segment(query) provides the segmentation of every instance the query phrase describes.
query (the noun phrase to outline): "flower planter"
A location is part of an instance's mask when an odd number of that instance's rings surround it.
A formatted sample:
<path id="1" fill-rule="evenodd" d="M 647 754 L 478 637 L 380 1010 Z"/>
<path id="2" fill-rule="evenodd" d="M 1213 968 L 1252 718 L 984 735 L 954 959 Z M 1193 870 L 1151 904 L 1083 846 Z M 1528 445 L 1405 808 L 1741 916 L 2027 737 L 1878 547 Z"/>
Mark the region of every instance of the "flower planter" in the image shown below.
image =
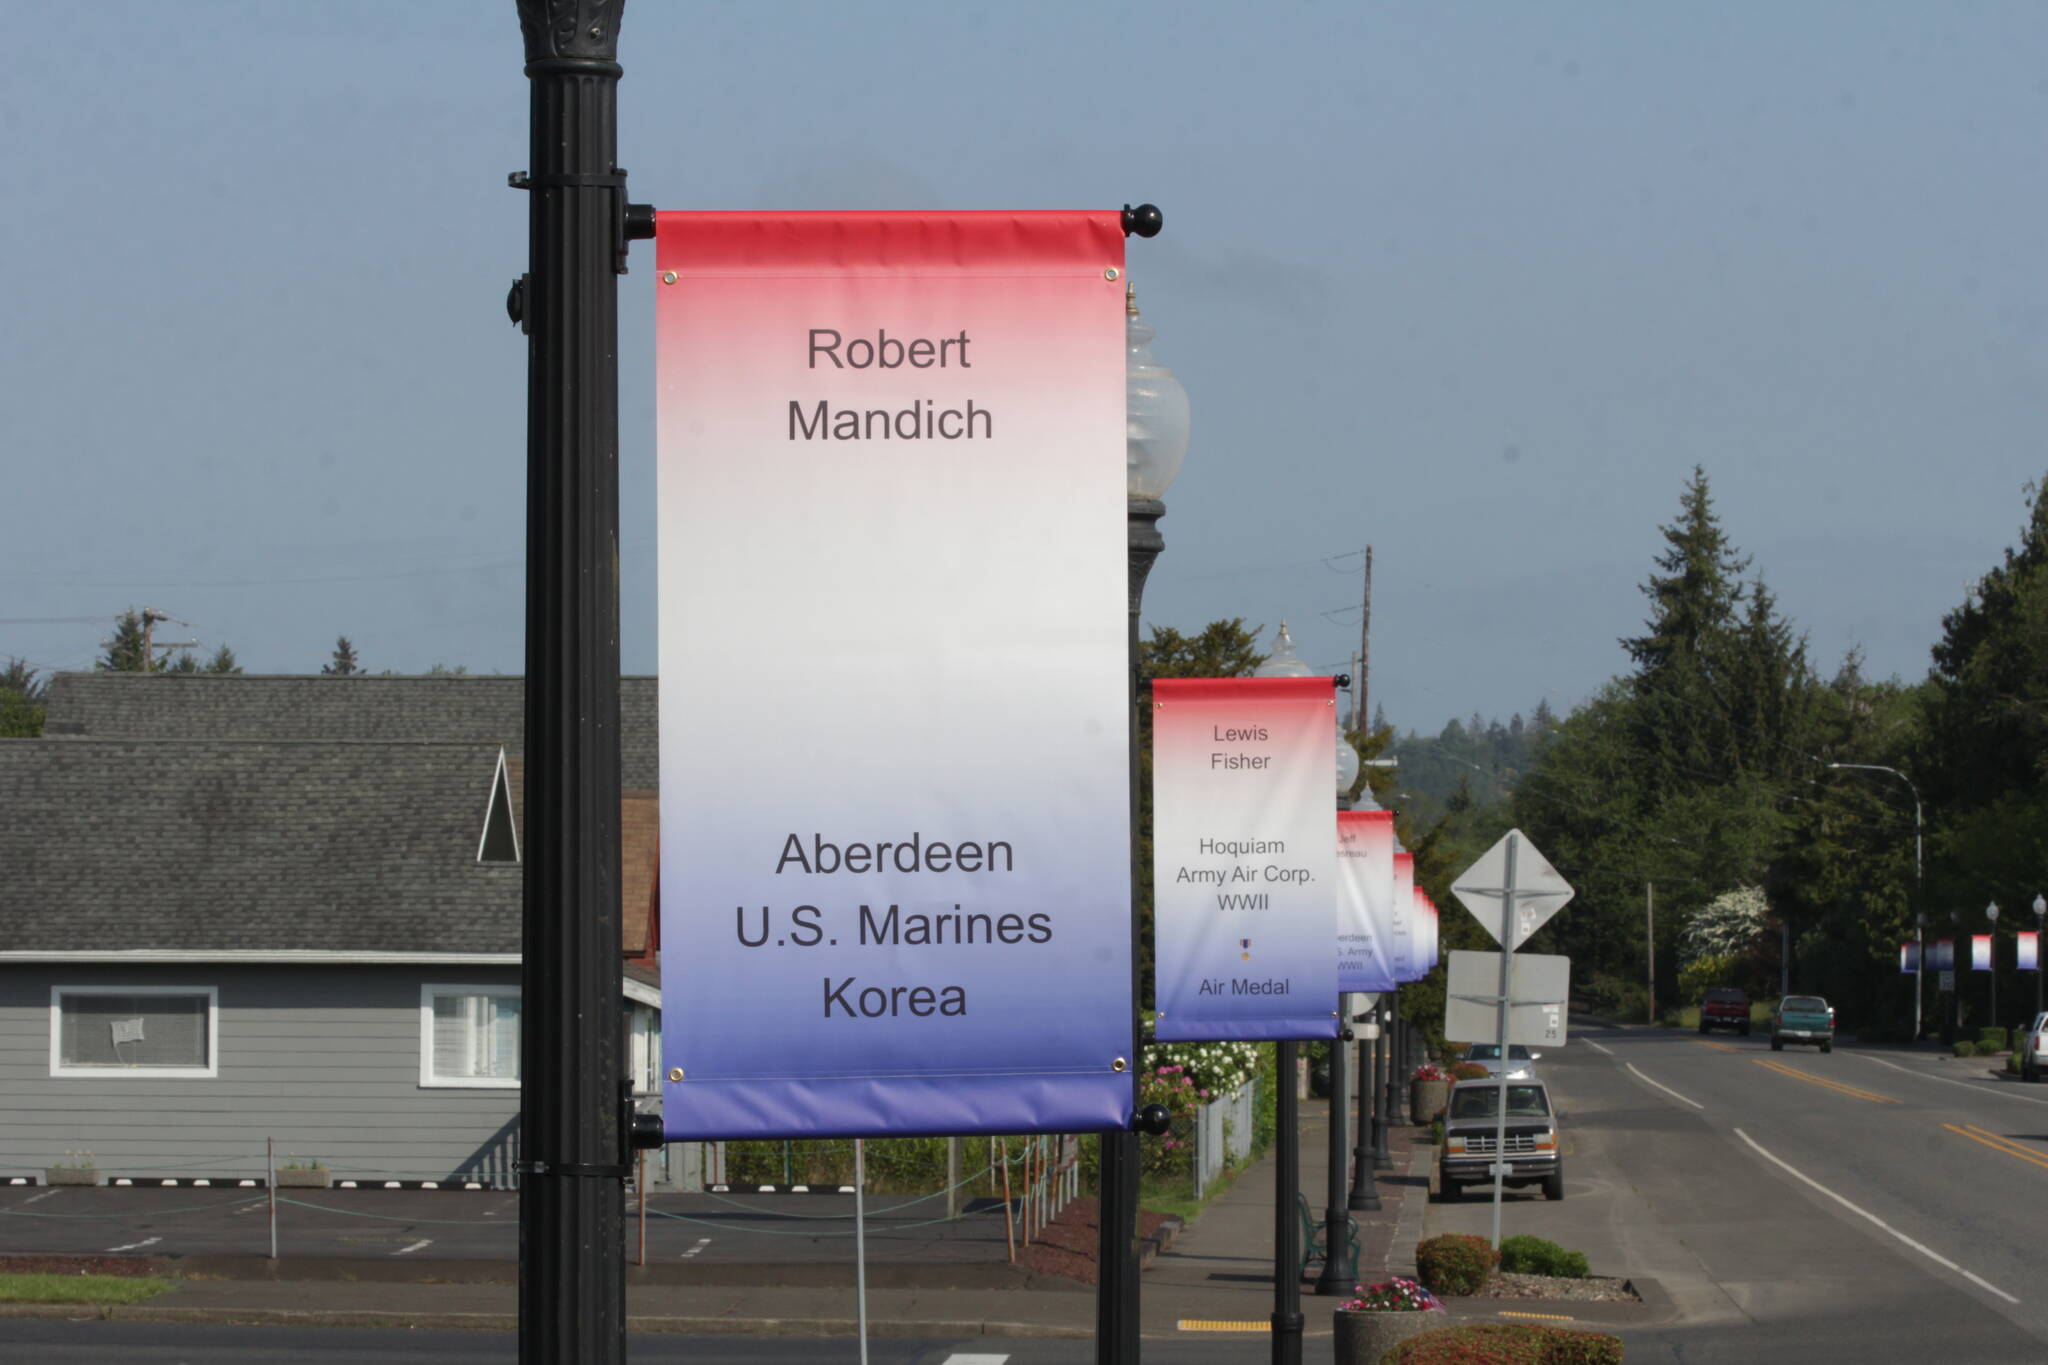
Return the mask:
<path id="1" fill-rule="evenodd" d="M 1449 1314 L 1440 1309 L 1418 1311 L 1337 1311 L 1333 1317 L 1335 1336 L 1335 1365 L 1378 1365 L 1385 1353 L 1399 1343 L 1419 1333 L 1450 1325 Z"/>
<path id="2" fill-rule="evenodd" d="M 331 1171 L 326 1167 L 279 1168 L 275 1173 L 276 1185 L 280 1188 L 328 1188 L 331 1181 Z"/>
<path id="3" fill-rule="evenodd" d="M 99 1184 L 99 1172 L 93 1167 L 57 1167 L 44 1169 L 45 1184 L 52 1186 L 93 1186 Z"/>
<path id="4" fill-rule="evenodd" d="M 1410 1121 L 1417 1126 L 1426 1126 L 1441 1115 L 1446 1105 L 1449 1086 L 1449 1080 L 1416 1080 L 1410 1082 Z"/>

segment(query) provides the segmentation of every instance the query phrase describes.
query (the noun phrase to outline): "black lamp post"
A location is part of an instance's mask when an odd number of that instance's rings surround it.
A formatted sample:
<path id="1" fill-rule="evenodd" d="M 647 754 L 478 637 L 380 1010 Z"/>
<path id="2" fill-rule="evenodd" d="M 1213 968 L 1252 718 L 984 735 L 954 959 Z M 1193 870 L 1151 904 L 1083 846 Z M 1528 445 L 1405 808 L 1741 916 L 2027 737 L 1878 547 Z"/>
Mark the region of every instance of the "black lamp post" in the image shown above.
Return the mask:
<path id="1" fill-rule="evenodd" d="M 1347 1203 L 1351 1211 L 1379 1211 L 1382 1205 L 1376 1190 L 1375 1167 L 1374 1103 L 1378 1091 L 1375 1062 L 1378 1048 L 1379 1025 L 1376 1011 L 1371 1020 L 1363 1025 L 1371 1034 L 1361 1039 L 1358 1051 L 1360 1073 L 1357 1099 L 1356 1132 L 1353 1150 L 1353 1166 Z"/>
<path id="2" fill-rule="evenodd" d="M 2038 892 L 2031 905 L 2037 919 L 2037 925 L 2035 945 L 2036 1009 L 2037 1016 L 2043 1012 L 2042 968 L 2041 952 L 2044 930 L 2048 930 L 2048 898 Z"/>
<path id="3" fill-rule="evenodd" d="M 1134 290 L 1127 290 L 1127 481 L 1129 744 L 1131 835 L 1131 934 L 1132 1002 L 1139 1001 L 1140 936 L 1139 909 L 1143 871 L 1140 836 L 1141 811 L 1140 709 L 1148 696 L 1140 665 L 1140 607 L 1146 578 L 1164 543 L 1156 524 L 1164 514 L 1163 494 L 1179 471 L 1189 440 L 1189 409 L 1185 392 L 1170 370 L 1155 364 L 1149 348 L 1155 332 L 1138 313 Z M 1100 1134 L 1096 1359 L 1099 1365 L 1135 1365 L 1139 1358 L 1139 1306 L 1136 1228 L 1140 1163 L 1137 1129 Z M 1149 238 L 1161 229 L 1160 211 L 1148 205 L 1125 212 L 1125 230 Z M 1134 1076 L 1140 1066 L 1142 1039 L 1134 1009 L 1129 1067 Z"/>
<path id="4" fill-rule="evenodd" d="M 525 844 L 523 864 L 519 1358 L 526 1365 L 565 1361 L 602 1365 L 625 1361 L 623 1191 L 628 1143 L 641 1135 L 627 1116 L 622 1059 L 620 934 L 617 382 L 617 274 L 623 271 L 628 238 L 652 236 L 653 211 L 628 204 L 616 160 L 617 4 L 596 0 L 518 0 L 530 94 L 530 167 L 511 180 L 528 193 L 530 261 L 507 306 L 529 339 L 525 729 Z"/>
<path id="5" fill-rule="evenodd" d="M 1325 1243 L 1327 1251 L 1314 1291 L 1319 1296 L 1349 1295 L 1356 1283 L 1356 1266 L 1351 1250 L 1346 1156 L 1349 1088 L 1348 1045 L 1351 1035 L 1350 1010 L 1344 1007 L 1348 997 L 1339 995 L 1339 1035 L 1330 1043 L 1329 1111 L 1326 1177 Z M 1357 778 L 1360 766 L 1357 751 L 1351 747 L 1339 722 L 1337 737 L 1336 792 L 1338 810 L 1350 808 L 1349 793 Z"/>

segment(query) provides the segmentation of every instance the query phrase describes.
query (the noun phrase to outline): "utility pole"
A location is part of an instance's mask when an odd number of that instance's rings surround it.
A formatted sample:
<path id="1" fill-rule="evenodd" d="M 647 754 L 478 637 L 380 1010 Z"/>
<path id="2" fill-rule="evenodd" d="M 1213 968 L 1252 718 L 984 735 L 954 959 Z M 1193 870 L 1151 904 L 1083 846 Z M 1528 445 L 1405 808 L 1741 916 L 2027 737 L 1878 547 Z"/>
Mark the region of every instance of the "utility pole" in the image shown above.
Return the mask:
<path id="1" fill-rule="evenodd" d="M 1370 723 L 1368 707 L 1369 697 L 1369 639 L 1372 589 L 1373 549 L 1369 543 L 1365 548 L 1364 557 L 1361 628 L 1361 639 L 1354 669 L 1352 727 L 1354 731 L 1364 731 Z"/>
<path id="2" fill-rule="evenodd" d="M 623 1184 L 628 1171 L 628 1134 L 639 1140 L 641 1125 L 628 1119 L 621 1020 L 617 349 L 617 285 L 629 238 L 652 236 L 653 210 L 626 204 L 625 175 L 616 164 L 619 0 L 517 0 L 530 94 L 530 167 L 509 182 L 529 195 L 529 262 L 506 305 L 528 339 L 527 554 L 525 718 L 527 842 L 523 867 L 519 1358 L 523 1365 L 618 1365 L 626 1359 Z"/>
<path id="3" fill-rule="evenodd" d="M 1646 932 L 1648 971 L 1648 1023 L 1654 1025 L 1658 1018 L 1656 1005 L 1654 918 L 1654 897 L 1653 884 L 1646 881 Z"/>

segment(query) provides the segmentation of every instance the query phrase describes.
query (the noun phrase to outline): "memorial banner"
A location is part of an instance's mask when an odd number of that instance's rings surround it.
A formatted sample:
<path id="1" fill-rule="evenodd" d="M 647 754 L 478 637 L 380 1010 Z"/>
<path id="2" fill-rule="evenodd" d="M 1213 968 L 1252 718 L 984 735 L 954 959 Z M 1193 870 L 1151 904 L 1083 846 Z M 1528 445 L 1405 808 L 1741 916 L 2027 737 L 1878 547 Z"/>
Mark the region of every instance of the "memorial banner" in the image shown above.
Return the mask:
<path id="1" fill-rule="evenodd" d="M 2016 935 L 2016 968 L 2020 970 L 2039 970 L 2038 944 L 2039 936 L 2038 931 L 2019 931 Z"/>
<path id="2" fill-rule="evenodd" d="M 1338 977 L 1335 949 L 1340 895 L 1330 778 L 1335 766 L 1334 687 L 1328 676 L 1224 679 L 1157 679 L 1152 683 L 1156 1037 L 1165 1040 L 1271 1040 L 1331 1038 L 1337 1033 Z"/>
<path id="3" fill-rule="evenodd" d="M 1912 941 L 1905 941 L 1900 944 L 1900 973 L 1905 974 L 1917 973 L 1920 968 L 1920 960 L 1919 943 Z"/>
<path id="4" fill-rule="evenodd" d="M 1993 970 L 1992 936 L 1988 934 L 1971 935 L 1972 959 L 1972 970 L 1979 971 Z"/>
<path id="5" fill-rule="evenodd" d="M 1952 971 L 1955 964 L 1954 943 L 1952 939 L 1945 938 L 1935 940 L 1931 945 L 1931 966 L 1938 971 Z"/>
<path id="6" fill-rule="evenodd" d="M 1413 855 L 1397 844 L 1394 859 L 1394 882 L 1391 962 L 1397 981 L 1409 982 L 1421 979 L 1427 969 L 1419 967 L 1416 952 L 1416 917 Z"/>
<path id="7" fill-rule="evenodd" d="M 656 222 L 664 1112 L 670 1139 L 1100 1131 L 1128 1126 L 1133 1106 L 1127 743 L 1124 236 L 1111 213 L 661 213 Z"/>
<path id="8" fill-rule="evenodd" d="M 1339 899 L 1337 954 L 1339 991 L 1376 993 L 1394 990 L 1397 984 L 1382 943 L 1389 919 L 1393 880 L 1393 814 L 1383 809 L 1338 811 L 1337 815 L 1337 868 Z"/>
<path id="9" fill-rule="evenodd" d="M 1438 938 L 1439 914 L 1433 901 L 1419 885 L 1416 889 L 1416 905 L 1415 930 L 1417 966 L 1419 974 L 1425 974 L 1438 964 Z"/>

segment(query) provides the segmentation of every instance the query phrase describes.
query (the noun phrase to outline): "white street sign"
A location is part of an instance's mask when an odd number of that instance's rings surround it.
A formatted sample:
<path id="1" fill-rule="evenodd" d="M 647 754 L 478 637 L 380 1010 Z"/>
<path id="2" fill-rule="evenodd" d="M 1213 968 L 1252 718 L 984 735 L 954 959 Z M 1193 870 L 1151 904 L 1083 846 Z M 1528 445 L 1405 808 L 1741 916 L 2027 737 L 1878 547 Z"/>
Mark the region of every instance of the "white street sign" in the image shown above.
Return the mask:
<path id="1" fill-rule="evenodd" d="M 1506 1042 L 1531 1046 L 1561 1046 L 1567 1041 L 1566 1004 L 1569 996 L 1570 958 L 1561 955 L 1515 954 L 1515 975 Z M 1502 957 L 1498 952 L 1454 951 L 1447 955 L 1445 1039 L 1460 1042 L 1494 1042 L 1498 1040 L 1498 999 Z"/>
<path id="2" fill-rule="evenodd" d="M 1512 952 L 1574 897 L 1573 889 L 1519 830 L 1511 830 L 1464 872 L 1452 887 L 1452 892 L 1490 935 L 1501 940 L 1502 901 L 1508 893 L 1509 849 L 1515 843 L 1513 878 L 1514 938 L 1504 946 Z"/>

